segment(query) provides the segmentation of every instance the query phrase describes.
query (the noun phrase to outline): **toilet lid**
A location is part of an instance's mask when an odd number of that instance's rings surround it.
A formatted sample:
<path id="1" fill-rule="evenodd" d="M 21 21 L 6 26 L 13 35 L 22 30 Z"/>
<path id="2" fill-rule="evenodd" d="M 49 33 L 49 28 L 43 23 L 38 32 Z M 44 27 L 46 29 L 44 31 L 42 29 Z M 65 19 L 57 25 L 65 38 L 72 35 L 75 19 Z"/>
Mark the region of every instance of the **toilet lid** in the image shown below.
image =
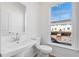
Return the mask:
<path id="1" fill-rule="evenodd" d="M 44 45 L 40 45 L 40 49 L 46 51 L 52 51 L 52 48 L 50 46 Z"/>

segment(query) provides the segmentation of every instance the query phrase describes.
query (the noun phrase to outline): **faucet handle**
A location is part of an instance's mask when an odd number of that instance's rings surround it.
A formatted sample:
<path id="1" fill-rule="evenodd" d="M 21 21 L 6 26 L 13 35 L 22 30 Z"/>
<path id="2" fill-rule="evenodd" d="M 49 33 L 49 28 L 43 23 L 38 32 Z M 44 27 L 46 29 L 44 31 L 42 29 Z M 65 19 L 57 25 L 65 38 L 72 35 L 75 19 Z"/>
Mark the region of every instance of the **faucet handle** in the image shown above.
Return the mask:
<path id="1" fill-rule="evenodd" d="M 18 33 L 17 31 L 16 35 L 20 34 Z"/>
<path id="2" fill-rule="evenodd" d="M 11 34 L 11 32 L 8 33 Z"/>

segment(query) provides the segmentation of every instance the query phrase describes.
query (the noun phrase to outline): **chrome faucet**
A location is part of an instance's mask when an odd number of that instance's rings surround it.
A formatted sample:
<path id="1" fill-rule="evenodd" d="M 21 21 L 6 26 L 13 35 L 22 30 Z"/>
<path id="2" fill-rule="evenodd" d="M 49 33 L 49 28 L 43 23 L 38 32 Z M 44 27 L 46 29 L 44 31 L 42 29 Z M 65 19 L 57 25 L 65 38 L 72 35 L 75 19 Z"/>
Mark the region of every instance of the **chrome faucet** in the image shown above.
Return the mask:
<path id="1" fill-rule="evenodd" d="M 17 33 L 15 34 L 11 32 L 9 33 L 15 36 L 16 37 L 12 37 L 13 41 L 17 41 L 17 43 L 20 39 L 18 35 L 20 34 Z"/>
<path id="2" fill-rule="evenodd" d="M 15 40 L 18 44 L 20 39 L 17 32 L 16 34 L 16 38 L 15 39 L 17 40 Z"/>
<path id="3" fill-rule="evenodd" d="M 16 37 L 15 38 L 16 40 L 14 41 L 19 41 L 20 40 L 18 35 L 20 34 L 16 33 Z"/>

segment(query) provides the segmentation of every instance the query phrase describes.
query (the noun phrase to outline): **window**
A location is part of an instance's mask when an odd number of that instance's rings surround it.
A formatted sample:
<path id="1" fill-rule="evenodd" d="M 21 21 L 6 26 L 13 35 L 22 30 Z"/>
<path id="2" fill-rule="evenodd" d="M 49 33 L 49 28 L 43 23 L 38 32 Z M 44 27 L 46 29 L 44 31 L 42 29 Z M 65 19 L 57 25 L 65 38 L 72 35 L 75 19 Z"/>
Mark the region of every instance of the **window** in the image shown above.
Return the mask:
<path id="1" fill-rule="evenodd" d="M 57 21 L 64 20 L 71 19 L 72 13 L 71 9 L 72 11 L 72 3 L 68 2 L 65 3 L 56 5 L 57 6 L 51 7 L 51 20 L 53 21 Z"/>
<path id="2" fill-rule="evenodd" d="M 72 3 L 68 2 L 66 3 L 58 4 L 58 5 L 51 7 L 51 17 L 50 15 L 51 19 L 51 22 L 50 23 L 55 25 L 52 26 L 51 24 L 52 29 L 51 34 L 51 39 L 52 43 L 63 44 L 64 45 L 71 46 L 72 44 L 71 45 L 71 40 L 70 36 L 72 33 L 70 29 L 71 28 L 70 24 L 71 24 L 72 13 L 71 9 L 72 11 Z"/>

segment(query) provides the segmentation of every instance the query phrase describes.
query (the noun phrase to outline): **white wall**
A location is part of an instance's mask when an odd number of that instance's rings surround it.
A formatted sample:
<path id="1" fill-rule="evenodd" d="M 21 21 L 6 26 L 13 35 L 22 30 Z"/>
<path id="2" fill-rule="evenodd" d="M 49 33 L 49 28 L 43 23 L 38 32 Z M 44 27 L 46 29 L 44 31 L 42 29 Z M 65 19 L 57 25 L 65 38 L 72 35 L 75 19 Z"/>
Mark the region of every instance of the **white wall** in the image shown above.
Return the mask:
<path id="1" fill-rule="evenodd" d="M 46 43 L 50 40 L 49 35 L 50 37 L 49 29 L 50 31 L 49 24 L 49 13 L 47 12 L 49 12 L 48 8 L 49 8 L 50 3 L 42 3 L 40 4 L 41 6 L 40 10 L 41 8 L 41 17 L 40 15 L 41 21 L 40 25 L 41 29 L 41 31 L 42 41 L 41 39 L 42 44 Z"/>
<path id="2" fill-rule="evenodd" d="M 41 9 L 40 7 L 41 11 L 41 23 L 40 27 L 41 27 L 42 41 L 43 44 L 48 42 L 50 40 L 49 37 L 50 37 L 49 34 L 50 36 L 49 29 L 50 29 L 49 26 L 49 8 L 52 4 L 52 6 L 56 4 L 57 3 L 41 3 Z M 69 57 L 79 57 L 79 51 L 72 50 L 64 48 L 63 48 L 56 46 L 52 46 L 53 50 L 53 52 L 56 56 Z"/>
<path id="3" fill-rule="evenodd" d="M 0 21 L 0 44 L 1 42 L 1 19 Z M 1 17 L 1 8 L 0 9 L 0 19 Z M 0 54 L 1 52 L 1 43 L 0 45 Z M 0 6 L 1 7 L 1 3 Z"/>

